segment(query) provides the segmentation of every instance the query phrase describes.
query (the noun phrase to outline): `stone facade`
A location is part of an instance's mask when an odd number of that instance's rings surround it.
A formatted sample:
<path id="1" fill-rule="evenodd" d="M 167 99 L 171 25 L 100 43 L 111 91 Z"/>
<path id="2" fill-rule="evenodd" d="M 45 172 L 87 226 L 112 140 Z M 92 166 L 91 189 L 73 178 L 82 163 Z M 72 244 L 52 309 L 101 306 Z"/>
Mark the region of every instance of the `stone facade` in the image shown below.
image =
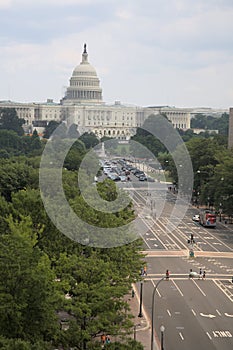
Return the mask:
<path id="1" fill-rule="evenodd" d="M 186 130 L 190 128 L 190 110 L 185 108 L 159 107 L 150 107 L 128 106 L 117 101 L 113 104 L 105 104 L 102 100 L 102 91 L 98 77 L 95 69 L 88 61 L 88 54 L 85 43 L 81 63 L 74 69 L 65 95 L 59 103 L 55 103 L 50 99 L 43 103 L 17 103 L 9 101 L 0 101 L 0 108 L 15 108 L 18 116 L 25 119 L 25 131 L 31 133 L 35 129 L 41 134 L 44 128 L 51 120 L 60 121 L 65 121 L 68 127 L 74 123 L 77 127 L 80 133 L 87 132 L 94 132 L 99 139 L 104 136 L 113 137 L 123 140 L 127 140 L 136 133 L 137 127 L 141 127 L 148 115 L 155 114 L 164 113 L 171 122 L 175 128 Z"/>

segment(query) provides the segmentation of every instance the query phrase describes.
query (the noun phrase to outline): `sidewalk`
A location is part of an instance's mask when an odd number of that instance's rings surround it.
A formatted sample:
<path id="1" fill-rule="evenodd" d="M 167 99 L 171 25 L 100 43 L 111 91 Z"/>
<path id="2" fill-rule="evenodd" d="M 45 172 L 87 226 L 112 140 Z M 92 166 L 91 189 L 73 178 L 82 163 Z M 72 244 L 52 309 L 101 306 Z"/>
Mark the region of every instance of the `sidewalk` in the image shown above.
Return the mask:
<path id="1" fill-rule="evenodd" d="M 128 302 L 130 306 L 132 315 L 134 316 L 133 323 L 134 321 L 134 328 L 133 332 L 132 337 L 133 338 L 138 341 L 141 342 L 144 347 L 144 350 L 151 350 L 151 323 L 149 318 L 142 305 L 142 317 L 138 317 L 140 305 L 140 297 L 135 285 L 133 285 L 133 289 L 135 293 L 135 295 L 133 298 L 130 294 L 128 297 Z M 154 346 L 154 350 L 158 350 L 159 348 L 158 343 L 156 340 L 156 333 L 155 335 Z"/>

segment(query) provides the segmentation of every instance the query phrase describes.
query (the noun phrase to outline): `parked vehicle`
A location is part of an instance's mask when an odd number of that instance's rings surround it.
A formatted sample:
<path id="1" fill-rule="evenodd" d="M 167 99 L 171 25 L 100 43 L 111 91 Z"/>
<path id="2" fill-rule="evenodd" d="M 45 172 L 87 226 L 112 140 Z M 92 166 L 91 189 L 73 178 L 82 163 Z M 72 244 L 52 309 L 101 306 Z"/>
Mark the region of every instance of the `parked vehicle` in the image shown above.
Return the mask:
<path id="1" fill-rule="evenodd" d="M 145 176 L 145 173 L 142 171 L 138 171 L 134 173 L 135 176 L 139 178 L 139 177 L 144 176 Z"/>
<path id="2" fill-rule="evenodd" d="M 139 177 L 139 181 L 147 181 L 147 177 L 143 175 Z"/>
<path id="3" fill-rule="evenodd" d="M 192 219 L 192 220 L 196 222 L 200 222 L 200 215 L 199 214 L 195 214 Z"/>
<path id="4" fill-rule="evenodd" d="M 127 177 L 124 175 L 119 175 L 121 182 L 126 182 L 127 181 Z"/>

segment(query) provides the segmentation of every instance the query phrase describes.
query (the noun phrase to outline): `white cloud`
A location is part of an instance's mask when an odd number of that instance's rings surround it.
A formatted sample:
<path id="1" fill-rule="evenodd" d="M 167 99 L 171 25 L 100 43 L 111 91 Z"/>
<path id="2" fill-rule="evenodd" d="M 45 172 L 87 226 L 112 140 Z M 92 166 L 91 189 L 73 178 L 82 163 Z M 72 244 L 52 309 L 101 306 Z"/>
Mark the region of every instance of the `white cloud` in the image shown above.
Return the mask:
<path id="1" fill-rule="evenodd" d="M 195 105 L 229 106 L 233 100 L 231 78 L 233 71 L 233 20 L 233 3 L 228 0 L 195 0 L 170 0 L 169 5 L 163 0 L 148 0 L 145 7 L 145 2 L 129 0 L 110 1 L 80 0 L 43 0 L 36 2 L 25 0 L 0 1 L 0 6 L 21 3 L 20 13 L 12 11 L 17 16 L 10 19 L 11 11 L 4 19 L 4 26 L 0 40 L 0 72 L 1 76 L 0 91 L 0 100 L 8 96 L 7 85 L 11 86 L 11 99 L 31 101 L 45 100 L 48 96 L 58 101 L 62 96 L 63 86 L 68 84 L 74 67 L 80 63 L 84 43 L 86 41 L 90 62 L 96 69 L 102 85 L 104 98 L 108 103 L 118 99 L 127 102 L 141 105 L 158 104 L 168 104 L 188 106 Z M 44 17 L 29 9 L 33 6 L 39 6 L 42 15 L 44 6 L 54 6 L 55 15 L 52 11 L 45 11 Z M 60 7 L 66 4 L 65 11 Z"/>
<path id="2" fill-rule="evenodd" d="M 12 4 L 12 0 L 0 0 L 0 9 L 9 8 Z"/>
<path id="3" fill-rule="evenodd" d="M 88 5 L 93 4 L 106 2 L 106 0 L 105 1 L 103 0 L 41 0 L 37 2 L 38 1 L 24 0 L 0 0 L 0 4 L 1 6 L 1 2 L 11 2 L 9 3 L 13 6 L 17 6 L 21 5 L 25 6 L 26 5 L 30 7 L 43 7 L 44 5 L 49 6 L 60 6 L 79 5 Z M 114 0 L 110 0 L 110 2 L 112 1 Z"/>

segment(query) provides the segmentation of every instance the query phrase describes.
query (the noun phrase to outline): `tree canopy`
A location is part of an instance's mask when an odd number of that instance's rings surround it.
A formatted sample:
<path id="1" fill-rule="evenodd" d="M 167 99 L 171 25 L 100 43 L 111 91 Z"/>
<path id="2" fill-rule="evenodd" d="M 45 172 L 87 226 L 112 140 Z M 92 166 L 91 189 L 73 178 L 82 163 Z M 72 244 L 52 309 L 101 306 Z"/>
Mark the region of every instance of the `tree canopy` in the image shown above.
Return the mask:
<path id="1" fill-rule="evenodd" d="M 216 117 L 200 114 L 195 115 L 191 120 L 191 128 L 205 129 L 212 130 L 218 130 L 219 134 L 227 136 L 228 135 L 229 115 L 228 113 L 223 113 L 220 117 Z"/>
<path id="2" fill-rule="evenodd" d="M 25 122 L 25 120 L 21 118 L 18 118 L 16 110 L 13 108 L 0 108 L 0 129 L 3 130 L 10 130 L 15 131 L 17 135 L 21 136 L 24 134 L 24 130 L 22 126 Z"/>
<path id="3" fill-rule="evenodd" d="M 9 158 L 0 160 L 1 195 L 0 200 L 1 213 L 0 228 L 0 296 L 2 307 L 0 315 L 0 348 L 20 350 L 33 349 L 37 350 L 44 349 L 53 350 L 58 347 L 84 349 L 101 349 L 100 335 L 105 332 L 116 337 L 121 340 L 122 349 L 133 349 L 140 345 L 136 342 L 132 345 L 131 337 L 133 326 L 128 305 L 123 296 L 131 291 L 131 283 L 135 282 L 140 278 L 139 273 L 140 268 L 144 263 L 144 257 L 141 253 L 142 247 L 142 241 L 138 240 L 120 248 L 100 249 L 84 246 L 70 239 L 60 232 L 53 224 L 45 211 L 40 194 L 38 176 L 40 161 L 40 156 L 9 156 Z M 130 205 L 120 212 L 107 215 L 102 215 L 86 205 L 81 196 L 78 186 L 78 171 L 72 164 L 73 159 L 78 164 L 87 151 L 84 145 L 79 139 L 73 144 L 63 169 L 63 186 L 67 200 L 77 213 L 83 213 L 84 217 L 94 224 L 96 219 L 107 227 L 125 223 L 134 218 L 134 213 Z M 116 191 L 115 184 L 109 180 L 105 183 L 99 183 L 98 190 L 101 196 L 107 200 L 111 200 L 116 197 Z M 35 132 L 29 140 L 38 140 Z M 62 326 L 64 322 L 69 326 L 65 330 Z"/>

